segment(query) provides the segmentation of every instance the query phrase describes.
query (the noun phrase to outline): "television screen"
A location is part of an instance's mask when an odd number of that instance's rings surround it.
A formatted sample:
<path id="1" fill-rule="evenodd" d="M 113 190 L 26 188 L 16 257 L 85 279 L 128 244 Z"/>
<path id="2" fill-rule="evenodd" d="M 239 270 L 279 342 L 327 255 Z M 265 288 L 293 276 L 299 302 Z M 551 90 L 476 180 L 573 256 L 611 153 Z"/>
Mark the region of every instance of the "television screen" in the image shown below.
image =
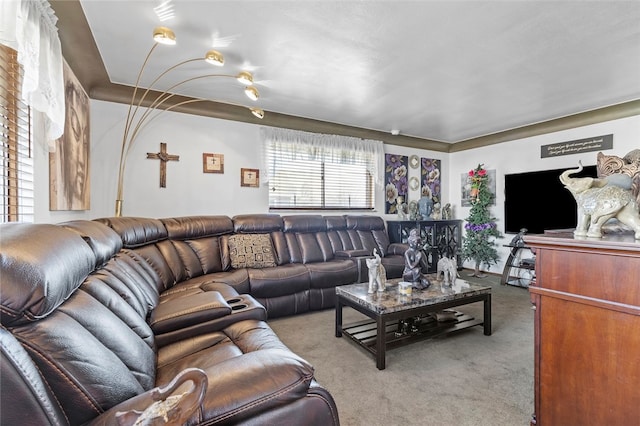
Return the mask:
<path id="1" fill-rule="evenodd" d="M 547 170 L 505 175 L 505 202 L 504 206 L 505 228 L 505 233 L 518 233 L 521 228 L 526 228 L 528 234 L 542 233 L 546 230 L 571 229 L 576 227 L 577 221 L 576 204 L 572 194 L 566 189 L 559 179 L 560 174 L 570 168 Z M 597 177 L 596 165 L 585 166 L 582 172 L 572 175 L 573 177 L 588 176 Z"/>

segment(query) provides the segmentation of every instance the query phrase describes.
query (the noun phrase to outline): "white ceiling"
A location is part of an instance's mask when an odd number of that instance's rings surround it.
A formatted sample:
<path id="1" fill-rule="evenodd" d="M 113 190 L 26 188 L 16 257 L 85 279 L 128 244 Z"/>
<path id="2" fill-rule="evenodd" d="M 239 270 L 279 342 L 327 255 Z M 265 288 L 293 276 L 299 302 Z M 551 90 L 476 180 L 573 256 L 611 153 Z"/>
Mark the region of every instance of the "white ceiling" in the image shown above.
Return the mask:
<path id="1" fill-rule="evenodd" d="M 640 1 L 336 1 L 215 1 L 172 0 L 175 18 L 161 23 L 153 9 L 162 2 L 151 0 L 122 1 L 80 0 L 111 81 L 132 86 L 152 42 L 152 29 L 160 24 L 174 29 L 178 42 L 177 46 L 159 46 L 150 58 L 143 79 L 143 87 L 172 64 L 200 56 L 213 47 L 223 53 L 227 62 L 223 68 L 212 68 L 204 62 L 190 63 L 169 72 L 156 86 L 165 89 L 176 82 L 198 74 L 214 72 L 233 74 L 244 68 L 253 72 L 261 97 L 256 105 L 268 111 L 387 132 L 397 128 L 404 135 L 451 143 L 629 101 L 640 99 Z M 250 105 L 235 81 L 229 79 L 213 78 L 196 80 L 181 87 L 181 94 Z"/>

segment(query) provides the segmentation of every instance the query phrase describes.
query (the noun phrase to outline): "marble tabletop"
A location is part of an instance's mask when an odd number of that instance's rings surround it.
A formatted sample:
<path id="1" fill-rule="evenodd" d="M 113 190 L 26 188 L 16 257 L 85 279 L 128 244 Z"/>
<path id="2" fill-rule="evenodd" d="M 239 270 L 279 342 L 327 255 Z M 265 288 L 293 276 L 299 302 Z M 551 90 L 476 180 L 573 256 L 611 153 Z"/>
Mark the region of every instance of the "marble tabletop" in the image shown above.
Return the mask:
<path id="1" fill-rule="evenodd" d="M 388 280 L 385 291 L 368 294 L 368 283 L 362 283 L 338 286 L 335 289 L 337 294 L 379 314 L 396 312 L 412 308 L 436 304 L 453 300 L 458 300 L 482 294 L 490 294 L 491 287 L 471 283 L 462 279 L 457 278 L 454 284 L 449 286 L 429 277 L 432 284 L 427 289 L 421 290 L 413 289 L 410 296 L 401 294 L 398 290 L 399 279 Z"/>

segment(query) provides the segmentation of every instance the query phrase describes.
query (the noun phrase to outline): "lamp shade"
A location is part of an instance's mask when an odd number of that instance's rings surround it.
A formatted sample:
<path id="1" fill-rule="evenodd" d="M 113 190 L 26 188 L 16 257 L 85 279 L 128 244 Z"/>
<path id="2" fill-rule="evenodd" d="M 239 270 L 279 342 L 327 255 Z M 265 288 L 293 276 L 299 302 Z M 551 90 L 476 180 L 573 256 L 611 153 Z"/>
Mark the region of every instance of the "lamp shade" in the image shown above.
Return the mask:
<path id="1" fill-rule="evenodd" d="M 248 86 L 246 87 L 245 88 L 245 94 L 252 100 L 256 101 L 259 97 L 259 93 L 257 89 L 253 86 Z"/>
<path id="2" fill-rule="evenodd" d="M 153 37 L 154 41 L 161 44 L 172 45 L 176 45 L 176 37 L 173 31 L 166 27 L 156 27 L 153 32 Z"/>
<path id="3" fill-rule="evenodd" d="M 245 85 L 250 86 L 253 84 L 253 77 L 251 73 L 247 71 L 240 71 L 236 77 L 236 78 L 240 83 Z"/>
<path id="4" fill-rule="evenodd" d="M 250 108 L 251 113 L 258 118 L 261 119 L 264 117 L 264 110 L 260 109 L 262 108 L 257 108 L 254 107 Z"/>
<path id="5" fill-rule="evenodd" d="M 219 52 L 215 50 L 209 50 L 205 55 L 205 61 L 209 63 L 210 64 L 218 66 L 223 66 L 224 64 L 224 59 L 223 55 Z"/>

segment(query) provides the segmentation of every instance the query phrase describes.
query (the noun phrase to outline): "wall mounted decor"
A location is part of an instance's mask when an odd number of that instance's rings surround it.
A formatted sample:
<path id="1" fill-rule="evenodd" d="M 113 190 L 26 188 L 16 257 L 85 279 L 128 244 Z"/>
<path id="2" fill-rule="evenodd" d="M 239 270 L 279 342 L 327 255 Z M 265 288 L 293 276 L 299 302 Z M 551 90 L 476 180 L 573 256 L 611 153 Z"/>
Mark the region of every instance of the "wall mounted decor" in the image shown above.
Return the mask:
<path id="1" fill-rule="evenodd" d="M 408 186 L 407 166 L 408 156 L 389 154 L 385 154 L 385 214 L 393 214 L 397 213 L 397 203 L 396 199 L 400 196 L 406 201 L 407 200 Z"/>
<path id="2" fill-rule="evenodd" d="M 420 166 L 420 160 L 418 156 L 416 155 L 411 155 L 409 158 L 409 164 L 411 168 L 416 169 Z"/>
<path id="3" fill-rule="evenodd" d="M 224 155 L 222 154 L 203 153 L 203 173 L 224 173 Z"/>
<path id="4" fill-rule="evenodd" d="M 90 109 L 89 98 L 65 60 L 63 69 L 65 92 L 65 125 L 63 135 L 54 142 L 56 148 L 49 153 L 49 175 L 50 179 L 49 202 L 50 210 L 88 210 L 90 206 L 90 170 L 89 166 L 90 154 Z"/>
<path id="5" fill-rule="evenodd" d="M 435 204 L 441 202 L 441 160 L 436 159 L 422 158 L 421 161 L 421 181 L 422 187 L 421 192 L 421 196 L 426 196 L 431 198 Z"/>
<path id="6" fill-rule="evenodd" d="M 473 197 L 471 196 L 472 188 L 472 183 L 470 177 L 468 173 L 461 173 L 461 206 L 468 207 L 472 205 L 471 201 Z M 492 201 L 490 205 L 496 205 L 496 169 L 492 170 L 485 170 L 488 177 L 487 184 L 489 191 L 493 194 Z"/>
<path id="7" fill-rule="evenodd" d="M 179 161 L 179 156 L 177 155 L 168 154 L 166 148 L 166 143 L 160 143 L 161 148 L 159 153 L 147 153 L 147 159 L 156 159 L 160 160 L 160 188 L 166 188 L 166 163 L 169 161 Z"/>
<path id="8" fill-rule="evenodd" d="M 259 187 L 259 169 L 241 168 L 241 186 L 246 187 Z"/>

